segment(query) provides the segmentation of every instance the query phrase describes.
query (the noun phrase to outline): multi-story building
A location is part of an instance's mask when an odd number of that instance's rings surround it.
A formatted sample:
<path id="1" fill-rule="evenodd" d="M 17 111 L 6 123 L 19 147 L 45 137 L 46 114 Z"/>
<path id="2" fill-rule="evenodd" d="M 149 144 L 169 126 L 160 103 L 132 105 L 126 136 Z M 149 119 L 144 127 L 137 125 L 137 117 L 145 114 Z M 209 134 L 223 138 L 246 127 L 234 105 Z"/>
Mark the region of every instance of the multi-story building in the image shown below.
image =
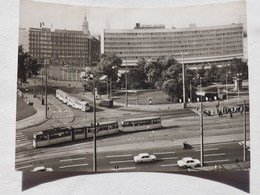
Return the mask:
<path id="1" fill-rule="evenodd" d="M 95 65 L 99 62 L 100 56 L 100 38 L 96 38 L 89 33 L 88 26 L 86 16 L 82 26 L 82 31 L 70 30 L 61 30 L 57 29 L 53 30 L 50 28 L 29 28 L 29 51 L 31 56 L 37 58 L 41 63 L 46 58 L 47 62 L 53 65 L 69 65 L 75 67 L 80 67 L 91 66 Z"/>
<path id="2" fill-rule="evenodd" d="M 137 23 L 135 29 L 104 29 L 104 53 L 115 53 L 118 57 L 122 57 L 124 66 L 136 66 L 136 62 L 141 58 L 145 58 L 147 60 L 151 60 L 159 56 L 172 56 L 178 60 L 182 60 L 181 52 L 184 55 L 184 63 L 190 67 L 197 67 L 202 65 L 206 66 L 215 65 L 219 66 L 228 64 L 234 58 L 243 58 L 243 24 L 234 24 L 218 26 L 202 27 L 196 27 L 196 24 L 190 24 L 189 28 L 175 29 L 177 28 L 166 29 L 164 25 L 141 25 Z"/>

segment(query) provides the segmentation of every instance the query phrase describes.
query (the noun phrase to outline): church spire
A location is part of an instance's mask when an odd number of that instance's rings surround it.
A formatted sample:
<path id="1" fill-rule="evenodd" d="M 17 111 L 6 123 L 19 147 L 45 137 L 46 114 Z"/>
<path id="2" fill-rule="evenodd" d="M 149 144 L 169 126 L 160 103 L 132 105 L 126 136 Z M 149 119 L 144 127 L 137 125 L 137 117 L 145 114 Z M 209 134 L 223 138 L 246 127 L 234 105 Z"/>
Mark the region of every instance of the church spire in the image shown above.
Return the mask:
<path id="1" fill-rule="evenodd" d="M 84 20 L 82 26 L 82 30 L 84 34 L 90 35 L 89 27 L 86 15 L 86 9 L 85 11 L 85 15 Z"/>

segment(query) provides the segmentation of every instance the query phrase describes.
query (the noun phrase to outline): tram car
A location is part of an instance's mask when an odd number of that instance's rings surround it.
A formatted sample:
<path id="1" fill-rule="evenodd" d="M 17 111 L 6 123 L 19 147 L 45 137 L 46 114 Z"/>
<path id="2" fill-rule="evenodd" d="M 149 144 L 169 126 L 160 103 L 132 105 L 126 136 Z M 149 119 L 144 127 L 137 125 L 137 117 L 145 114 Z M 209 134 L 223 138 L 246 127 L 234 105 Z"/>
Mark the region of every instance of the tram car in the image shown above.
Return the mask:
<path id="1" fill-rule="evenodd" d="M 126 119 L 122 121 L 121 120 L 121 124 L 120 131 L 124 132 L 128 132 L 141 131 L 146 130 L 157 129 L 162 128 L 161 119 L 160 117 L 156 116 L 151 116 L 153 117 L 134 118 Z"/>
<path id="2" fill-rule="evenodd" d="M 79 100 L 78 98 L 71 96 L 63 91 L 59 89 L 57 89 L 56 92 L 56 97 L 61 101 L 69 106 L 74 107 L 72 108 L 78 109 L 84 112 L 90 111 L 91 110 L 91 106 L 90 106 L 89 102 L 83 100 Z"/>
<path id="3" fill-rule="evenodd" d="M 90 125 L 86 126 L 74 126 L 67 128 L 59 128 L 48 130 L 44 130 L 33 134 L 33 146 L 36 148 L 62 143 L 78 140 L 90 138 L 94 137 L 93 136 L 94 127 L 93 125 Z M 115 134 L 119 132 L 118 123 L 117 121 L 108 121 L 110 122 L 105 122 L 99 123 L 96 127 L 96 137 L 108 135 Z"/>
<path id="4" fill-rule="evenodd" d="M 67 99 L 69 95 L 65 92 L 59 89 L 57 89 L 56 92 L 56 98 L 63 102 L 63 103 L 67 104 Z"/>

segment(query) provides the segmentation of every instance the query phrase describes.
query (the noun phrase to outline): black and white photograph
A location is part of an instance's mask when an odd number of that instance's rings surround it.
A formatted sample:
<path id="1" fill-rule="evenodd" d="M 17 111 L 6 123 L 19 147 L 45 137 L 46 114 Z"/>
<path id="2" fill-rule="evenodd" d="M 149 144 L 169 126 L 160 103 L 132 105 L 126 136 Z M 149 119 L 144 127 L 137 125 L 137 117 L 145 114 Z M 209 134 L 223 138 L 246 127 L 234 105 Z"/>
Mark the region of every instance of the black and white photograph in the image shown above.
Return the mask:
<path id="1" fill-rule="evenodd" d="M 184 175 L 209 174 L 218 175 L 215 181 L 233 186 L 229 194 L 249 193 L 249 173 L 251 169 L 250 124 L 251 87 L 249 69 L 249 45 L 250 33 L 248 29 L 247 2 L 243 0 L 223 3 L 156 7 L 87 6 L 75 4 L 67 4 L 38 1 L 20 0 L 19 9 L 16 75 L 16 105 L 14 170 L 18 172 L 26 173 L 30 175 L 59 173 L 104 174 L 104 178 L 112 173 L 115 177 L 124 174 L 139 174 L 144 173 L 156 178 L 155 173 L 179 174 L 180 181 L 185 181 Z M 241 183 L 227 182 L 234 172 Z"/>

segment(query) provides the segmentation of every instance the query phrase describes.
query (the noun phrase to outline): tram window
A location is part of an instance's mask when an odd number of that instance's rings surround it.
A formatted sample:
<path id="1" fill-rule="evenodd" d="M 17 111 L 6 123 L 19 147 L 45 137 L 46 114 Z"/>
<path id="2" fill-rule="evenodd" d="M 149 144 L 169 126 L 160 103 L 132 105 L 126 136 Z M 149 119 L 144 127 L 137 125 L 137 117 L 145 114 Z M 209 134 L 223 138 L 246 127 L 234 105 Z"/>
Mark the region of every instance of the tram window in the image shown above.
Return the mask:
<path id="1" fill-rule="evenodd" d="M 75 130 L 75 134 L 83 134 L 84 133 L 84 129 L 77 129 L 79 130 Z"/>

